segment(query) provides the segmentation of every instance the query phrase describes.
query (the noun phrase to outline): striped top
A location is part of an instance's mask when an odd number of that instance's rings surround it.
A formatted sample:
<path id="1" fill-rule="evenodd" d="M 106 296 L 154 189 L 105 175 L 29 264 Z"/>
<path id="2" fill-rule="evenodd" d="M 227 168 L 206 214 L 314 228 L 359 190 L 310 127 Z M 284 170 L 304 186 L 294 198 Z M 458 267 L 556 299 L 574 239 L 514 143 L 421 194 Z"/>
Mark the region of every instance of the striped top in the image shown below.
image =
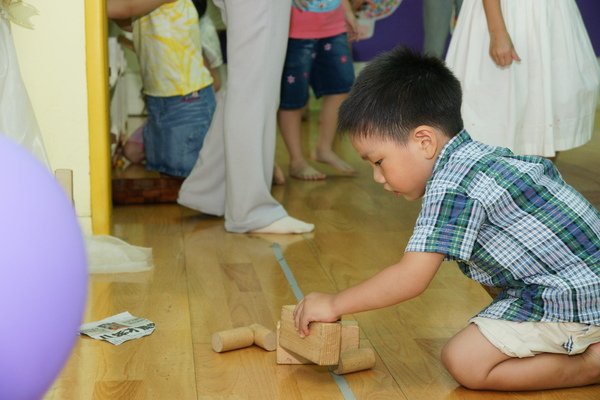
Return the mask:
<path id="1" fill-rule="evenodd" d="M 485 285 L 503 288 L 502 293 L 478 316 L 515 321 L 550 321 L 575 322 L 600 325 L 600 213 L 575 190 L 564 182 L 554 165 L 548 160 L 535 156 L 516 156 L 508 149 L 489 146 L 472 140 L 466 131 L 462 131 L 445 146 L 435 164 L 432 176 L 427 184 L 420 214 L 406 251 L 444 253 L 447 260 L 456 260 L 465 275 Z"/>
<path id="2" fill-rule="evenodd" d="M 158 97 L 182 96 L 209 86 L 212 82 L 212 78 L 203 61 L 198 14 L 191 0 L 178 0 L 174 2 L 164 4 L 158 8 L 134 21 L 133 28 L 134 44 L 139 61 L 144 90 L 145 94 Z"/>

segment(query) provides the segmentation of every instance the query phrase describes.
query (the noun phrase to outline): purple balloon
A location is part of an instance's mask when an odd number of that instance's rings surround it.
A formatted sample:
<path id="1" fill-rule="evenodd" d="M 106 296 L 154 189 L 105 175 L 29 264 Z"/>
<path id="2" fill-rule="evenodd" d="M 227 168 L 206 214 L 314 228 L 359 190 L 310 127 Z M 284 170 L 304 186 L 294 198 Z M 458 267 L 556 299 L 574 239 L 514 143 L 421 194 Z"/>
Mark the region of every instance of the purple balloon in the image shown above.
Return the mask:
<path id="1" fill-rule="evenodd" d="M 87 264 L 84 241 L 73 207 L 63 190 L 53 176 L 36 158 L 21 147 L 0 136 L 0 184 L 3 188 L 0 197 L 0 400 L 41 399 L 63 367 L 78 337 L 85 304 L 87 288 Z"/>

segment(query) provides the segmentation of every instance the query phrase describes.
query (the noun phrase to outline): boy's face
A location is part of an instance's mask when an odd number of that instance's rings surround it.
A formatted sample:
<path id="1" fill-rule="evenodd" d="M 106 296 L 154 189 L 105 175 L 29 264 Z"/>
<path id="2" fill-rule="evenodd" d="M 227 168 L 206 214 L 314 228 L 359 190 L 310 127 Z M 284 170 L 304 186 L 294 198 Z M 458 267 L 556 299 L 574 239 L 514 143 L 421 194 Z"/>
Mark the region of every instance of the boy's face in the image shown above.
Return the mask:
<path id="1" fill-rule="evenodd" d="M 408 200 L 415 200 L 423 196 L 427 181 L 431 176 L 437 153 L 431 146 L 431 142 L 426 138 L 418 138 L 412 135 L 406 144 L 400 144 L 394 141 L 380 138 L 358 138 L 352 139 L 352 144 L 361 157 L 373 167 L 373 177 L 376 182 L 382 184 L 384 189 L 393 193 L 398 197 L 402 196 Z"/>

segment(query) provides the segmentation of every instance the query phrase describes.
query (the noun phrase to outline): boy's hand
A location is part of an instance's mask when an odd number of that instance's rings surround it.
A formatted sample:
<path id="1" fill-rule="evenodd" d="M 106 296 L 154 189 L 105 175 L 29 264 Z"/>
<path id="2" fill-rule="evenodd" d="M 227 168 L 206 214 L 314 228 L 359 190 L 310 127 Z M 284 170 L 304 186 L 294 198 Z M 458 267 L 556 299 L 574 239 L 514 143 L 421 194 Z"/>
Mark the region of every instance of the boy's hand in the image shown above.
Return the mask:
<path id="1" fill-rule="evenodd" d="M 296 307 L 293 314 L 296 328 L 302 338 L 309 335 L 309 324 L 314 321 L 319 322 L 334 322 L 338 320 L 340 316 L 336 314 L 333 306 L 335 295 L 315 292 L 308 295 L 301 300 Z"/>

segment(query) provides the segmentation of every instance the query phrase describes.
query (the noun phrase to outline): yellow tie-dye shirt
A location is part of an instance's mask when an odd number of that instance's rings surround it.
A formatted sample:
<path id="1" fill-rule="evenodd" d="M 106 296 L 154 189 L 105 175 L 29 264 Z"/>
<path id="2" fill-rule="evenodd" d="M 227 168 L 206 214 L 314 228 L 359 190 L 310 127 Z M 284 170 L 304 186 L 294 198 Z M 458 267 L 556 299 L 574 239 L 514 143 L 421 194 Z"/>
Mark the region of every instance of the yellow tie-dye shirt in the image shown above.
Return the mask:
<path id="1" fill-rule="evenodd" d="M 212 77 L 203 62 L 198 14 L 191 0 L 178 0 L 171 3 L 167 3 L 134 21 L 133 26 L 134 45 L 139 59 L 144 91 L 148 95 L 158 97 L 165 97 L 179 95 L 185 95 L 208 86 L 212 83 Z"/>

